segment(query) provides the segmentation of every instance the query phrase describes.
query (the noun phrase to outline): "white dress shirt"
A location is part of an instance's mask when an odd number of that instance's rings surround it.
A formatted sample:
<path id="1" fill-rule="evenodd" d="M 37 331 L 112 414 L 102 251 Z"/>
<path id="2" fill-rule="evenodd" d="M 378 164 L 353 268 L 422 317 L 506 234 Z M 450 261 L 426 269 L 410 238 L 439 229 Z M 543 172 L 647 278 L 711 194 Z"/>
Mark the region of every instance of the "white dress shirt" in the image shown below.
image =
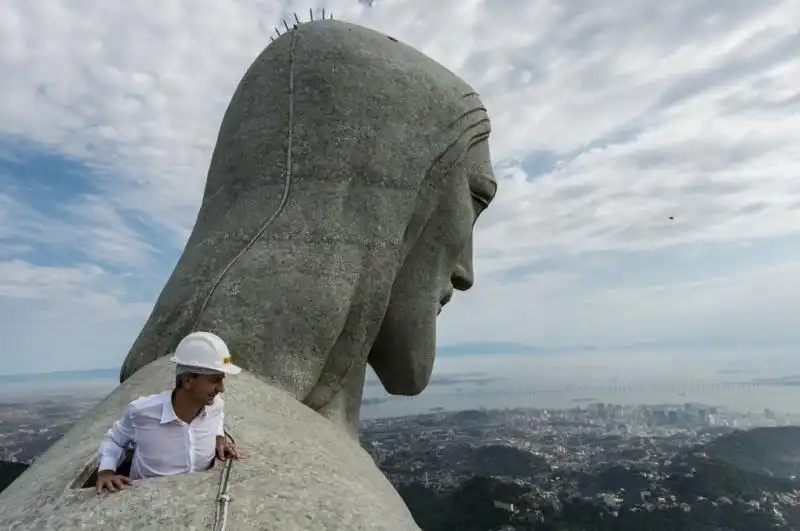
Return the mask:
<path id="1" fill-rule="evenodd" d="M 224 436 L 224 402 L 219 394 L 212 405 L 205 407 L 189 424 L 178 418 L 172 406 L 172 390 L 161 393 L 139 398 L 129 404 L 122 418 L 113 424 L 100 447 L 100 461 L 98 470 L 116 470 L 124 459 L 125 451 L 130 444 L 135 445 L 130 475 L 131 479 L 181 474 L 208 469 L 215 456 L 216 436 Z"/>

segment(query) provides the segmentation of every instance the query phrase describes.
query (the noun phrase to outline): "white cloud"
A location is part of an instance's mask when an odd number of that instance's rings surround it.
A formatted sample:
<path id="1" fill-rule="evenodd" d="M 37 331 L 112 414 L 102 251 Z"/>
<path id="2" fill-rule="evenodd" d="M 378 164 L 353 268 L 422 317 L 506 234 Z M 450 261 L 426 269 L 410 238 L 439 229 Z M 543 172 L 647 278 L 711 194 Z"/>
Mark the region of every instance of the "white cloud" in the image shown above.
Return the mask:
<path id="1" fill-rule="evenodd" d="M 47 212 L 43 212 L 19 199 L 0 193 L 0 239 L 2 256 L 24 256 L 39 246 L 56 255 L 61 252 L 79 253 L 91 260 L 124 268 L 143 268 L 148 266 L 158 249 L 144 240 L 144 236 L 131 226 L 109 199 L 95 195 L 77 195 L 69 198 L 69 203 L 52 205 Z"/>
<path id="2" fill-rule="evenodd" d="M 630 267 L 628 252 L 662 253 L 693 246 L 753 243 L 795 234 L 800 223 L 800 168 L 795 140 L 800 136 L 799 43 L 795 36 L 800 4 L 791 0 L 743 1 L 681 0 L 660 4 L 647 0 L 560 2 L 554 0 L 440 1 L 385 0 L 370 8 L 355 0 L 332 0 L 323 5 L 338 18 L 371 26 L 417 47 L 457 72 L 479 90 L 493 119 L 492 156 L 502 183 L 496 203 L 479 223 L 476 245 L 478 280 L 474 293 L 457 298 L 443 319 L 442 340 L 508 338 L 536 343 L 603 342 L 737 334 L 752 338 L 788 337 L 800 294 L 789 270 L 800 257 L 785 253 L 772 264 L 740 257 L 687 285 L 691 269 L 714 256 L 702 252 L 667 289 L 647 287 L 664 283 L 662 273 L 643 267 L 644 284 L 624 287 L 603 280 L 599 272 Z M 119 360 L 140 326 L 144 305 L 153 301 L 152 285 L 145 299 L 120 290 L 130 274 L 163 283 L 193 223 L 220 120 L 235 86 L 283 16 L 323 7 L 322 2 L 210 1 L 168 0 L 158 5 L 142 0 L 110 4 L 102 0 L 34 2 L 11 0 L 0 6 L 0 94 L 0 160 L 16 156 L 2 141 L 22 140 L 85 164 L 97 189 L 47 211 L 28 204 L 11 190 L 0 196 L 0 258 L 17 281 L 4 280 L 1 307 L 14 303 L 18 337 L 40 316 L 38 307 L 20 305 L 19 293 L 44 293 L 52 303 L 47 316 L 62 311 L 84 327 L 98 311 L 120 325 L 113 347 Z M 90 265 L 52 264 L 35 283 L 20 276 L 34 249 L 74 250 Z M 577 266 L 508 281 L 503 272 L 541 260 L 572 260 Z M 81 286 L 82 299 L 63 286 Z"/>
<path id="3" fill-rule="evenodd" d="M 124 353 L 119 349 L 132 340 L 130 333 L 139 327 L 150 311 L 151 303 L 130 302 L 131 295 L 118 279 L 95 264 L 86 263 L 71 267 L 50 267 L 36 266 L 21 260 L 0 261 L 0 332 L 3 336 L 2 372 L 36 372 L 118 366 Z"/>
<path id="4" fill-rule="evenodd" d="M 800 342 L 800 330 L 796 325 L 800 307 L 800 252 L 795 252 L 795 262 L 746 269 L 734 274 L 705 274 L 701 280 L 682 279 L 658 284 L 654 282 L 655 274 L 648 275 L 649 285 L 625 285 L 627 269 L 617 259 L 613 263 L 624 272 L 618 279 L 604 279 L 600 269 L 587 264 L 569 272 L 548 272 L 533 274 L 517 280 L 491 278 L 474 288 L 475 292 L 461 296 L 464 300 L 455 299 L 442 315 L 440 339 L 446 343 L 470 341 L 518 341 L 540 346 L 581 346 L 622 347 L 639 343 L 686 344 L 731 347 L 741 344 L 790 344 Z M 703 253 L 702 258 L 713 260 L 713 253 Z"/>
<path id="5" fill-rule="evenodd" d="M 157 252 L 153 246 L 143 241 L 142 235 L 132 228 L 130 224 L 123 218 L 115 207 L 103 198 L 96 196 L 84 196 L 69 207 L 69 212 L 85 227 L 80 233 L 78 244 L 82 245 L 88 257 L 100 262 L 106 262 L 126 266 L 140 267 L 146 266 L 151 254 Z"/>

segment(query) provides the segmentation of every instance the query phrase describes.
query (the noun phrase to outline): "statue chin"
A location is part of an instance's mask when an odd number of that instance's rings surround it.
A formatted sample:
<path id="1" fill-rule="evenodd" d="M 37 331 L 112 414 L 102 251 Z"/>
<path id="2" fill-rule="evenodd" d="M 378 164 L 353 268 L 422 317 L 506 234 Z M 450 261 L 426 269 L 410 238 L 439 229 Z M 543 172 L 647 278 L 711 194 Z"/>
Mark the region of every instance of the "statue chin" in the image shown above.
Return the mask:
<path id="1" fill-rule="evenodd" d="M 382 358 L 384 353 L 376 353 L 374 350 L 370 355 L 370 364 L 380 380 L 387 393 L 394 395 L 413 396 L 419 395 L 427 386 L 430 380 L 433 365 L 431 363 L 428 369 L 424 369 L 417 367 L 418 372 L 412 373 L 407 364 L 403 363 L 395 363 L 385 364 L 374 361 L 377 358 Z M 401 380 L 394 376 L 403 369 L 409 377 Z"/>
<path id="2" fill-rule="evenodd" d="M 368 360 L 387 392 L 394 395 L 414 396 L 419 394 L 429 385 L 435 358 L 436 322 L 438 306 L 431 304 L 403 304 L 398 301 L 391 301 L 375 341 L 372 346 Z"/>

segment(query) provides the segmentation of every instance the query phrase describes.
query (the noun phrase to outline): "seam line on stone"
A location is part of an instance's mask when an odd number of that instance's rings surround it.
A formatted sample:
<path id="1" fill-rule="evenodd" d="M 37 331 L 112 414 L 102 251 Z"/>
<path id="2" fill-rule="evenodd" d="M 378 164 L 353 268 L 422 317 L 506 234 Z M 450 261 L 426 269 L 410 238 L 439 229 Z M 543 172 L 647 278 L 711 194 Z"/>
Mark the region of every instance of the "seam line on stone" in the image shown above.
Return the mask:
<path id="1" fill-rule="evenodd" d="M 289 76 L 289 93 L 287 141 L 287 147 L 284 189 L 280 204 L 276 210 L 264 224 L 258 232 L 248 243 L 231 261 L 221 273 L 213 285 L 202 305 L 191 330 L 196 329 L 203 312 L 216 289 L 235 262 L 247 252 L 261 236 L 284 208 L 288 200 L 292 173 L 293 120 L 294 116 L 294 73 L 296 32 L 292 32 L 291 37 Z M 233 460 L 229 457 L 223 469 L 220 479 L 217 502 L 218 504 L 213 527 L 214 531 L 224 531 L 228 520 L 228 505 L 230 501 L 228 490 L 230 475 L 233 464 Z M 233 437 L 225 430 L 225 435 L 234 443 Z"/>
<path id="2" fill-rule="evenodd" d="M 267 220 L 256 234 L 238 254 L 230 261 L 217 278 L 203 302 L 192 327 L 192 331 L 196 331 L 197 326 L 211 298 L 224 277 L 236 262 L 250 249 L 277 217 L 285 207 L 289 195 L 292 173 L 293 122 L 294 116 L 294 72 L 296 32 L 291 32 L 292 39 L 291 43 L 290 54 L 288 118 L 286 163 L 284 188 L 281 200 L 276 210 Z"/>

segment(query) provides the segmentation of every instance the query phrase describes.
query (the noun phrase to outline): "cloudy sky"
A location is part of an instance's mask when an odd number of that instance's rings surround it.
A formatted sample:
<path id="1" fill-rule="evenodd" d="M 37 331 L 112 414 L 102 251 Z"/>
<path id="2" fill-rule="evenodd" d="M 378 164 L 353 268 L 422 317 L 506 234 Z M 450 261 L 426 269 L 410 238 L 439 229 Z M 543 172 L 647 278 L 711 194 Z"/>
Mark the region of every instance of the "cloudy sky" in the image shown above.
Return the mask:
<path id="1" fill-rule="evenodd" d="M 746 345 L 754 357 L 800 341 L 800 33 L 800 3 L 794 0 L 559 1 L 555 0 L 378 0 L 374 1 L 178 0 L 109 2 L 105 0 L 5 0 L 0 11 L 0 374 L 118 366 L 145 320 L 188 235 L 198 208 L 217 128 L 235 86 L 282 18 L 324 7 L 336 17 L 383 31 L 424 51 L 466 79 L 480 92 L 493 120 L 492 152 L 500 188 L 497 201 L 476 226 L 476 287 L 456 297 L 440 318 L 440 342 L 444 356 L 467 352 L 477 355 L 567 353 L 592 347 L 598 354 L 651 348 L 701 356 Z"/>

